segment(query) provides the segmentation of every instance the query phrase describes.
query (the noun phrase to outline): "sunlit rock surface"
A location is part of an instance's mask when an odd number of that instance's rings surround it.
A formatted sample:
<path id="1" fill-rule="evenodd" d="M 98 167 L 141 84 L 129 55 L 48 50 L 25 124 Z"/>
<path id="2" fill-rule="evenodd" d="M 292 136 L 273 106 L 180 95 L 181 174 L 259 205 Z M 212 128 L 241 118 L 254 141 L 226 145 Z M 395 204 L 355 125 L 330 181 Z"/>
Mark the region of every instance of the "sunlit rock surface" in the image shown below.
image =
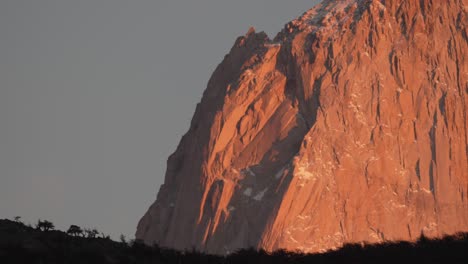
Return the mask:
<path id="1" fill-rule="evenodd" d="M 468 230 L 468 128 L 467 124 L 468 100 L 468 0 L 439 1 L 421 0 L 370 0 L 330 1 L 326 0 L 287 25 L 273 40 L 251 29 L 245 36 L 238 38 L 232 49 L 215 71 L 195 112 L 190 128 L 169 160 L 165 180 L 154 203 L 139 223 L 136 236 L 146 242 L 179 249 L 199 249 L 207 252 L 224 254 L 240 248 L 257 247 L 272 250 L 281 248 L 313 252 L 336 248 L 347 242 L 379 242 L 387 240 L 414 240 L 422 234 L 432 237 Z"/>

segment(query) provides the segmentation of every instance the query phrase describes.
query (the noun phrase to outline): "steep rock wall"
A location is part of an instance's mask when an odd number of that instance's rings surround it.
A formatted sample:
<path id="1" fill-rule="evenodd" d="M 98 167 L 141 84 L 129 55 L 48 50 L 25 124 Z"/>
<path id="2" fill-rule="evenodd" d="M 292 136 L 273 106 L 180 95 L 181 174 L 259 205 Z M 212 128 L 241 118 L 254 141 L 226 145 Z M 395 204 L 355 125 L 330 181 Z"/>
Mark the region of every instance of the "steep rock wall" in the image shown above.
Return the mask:
<path id="1" fill-rule="evenodd" d="M 194 248 L 214 253 L 226 253 L 239 248 L 254 246 L 272 250 L 281 248 L 314 252 L 335 248 L 346 242 L 397 240 L 413 240 L 423 233 L 428 236 L 438 236 L 468 229 L 467 101 L 468 97 L 468 1 L 347 0 L 323 2 L 288 24 L 273 40 L 251 29 L 246 36 L 238 38 L 232 49 L 215 71 L 197 108 L 189 130 L 168 162 L 166 177 L 155 202 L 139 223 L 136 236 L 148 242 L 181 249 Z"/>

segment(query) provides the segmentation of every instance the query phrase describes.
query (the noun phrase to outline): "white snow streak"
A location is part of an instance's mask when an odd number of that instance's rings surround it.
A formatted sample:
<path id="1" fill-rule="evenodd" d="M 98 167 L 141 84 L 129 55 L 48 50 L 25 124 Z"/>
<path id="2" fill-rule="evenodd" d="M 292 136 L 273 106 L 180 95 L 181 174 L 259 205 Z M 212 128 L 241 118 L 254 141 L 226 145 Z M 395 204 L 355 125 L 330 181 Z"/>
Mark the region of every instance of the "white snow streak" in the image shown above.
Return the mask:
<path id="1" fill-rule="evenodd" d="M 252 198 L 257 201 L 261 201 L 266 192 L 267 192 L 268 188 L 266 188 L 260 192 L 255 196 Z"/>

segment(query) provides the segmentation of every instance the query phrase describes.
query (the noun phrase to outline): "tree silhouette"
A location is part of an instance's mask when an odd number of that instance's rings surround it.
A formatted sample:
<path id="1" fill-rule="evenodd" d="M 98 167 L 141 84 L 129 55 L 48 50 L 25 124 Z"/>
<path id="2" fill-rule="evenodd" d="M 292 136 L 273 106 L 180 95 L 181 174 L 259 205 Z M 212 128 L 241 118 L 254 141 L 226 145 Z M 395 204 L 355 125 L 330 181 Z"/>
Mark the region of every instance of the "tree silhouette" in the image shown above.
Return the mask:
<path id="1" fill-rule="evenodd" d="M 81 236 L 83 234 L 83 230 L 79 226 L 75 225 L 71 225 L 67 231 L 67 234 L 74 236 Z"/>
<path id="2" fill-rule="evenodd" d="M 100 232 L 96 229 L 84 229 L 84 232 L 87 238 L 96 238 L 99 233 Z"/>
<path id="3" fill-rule="evenodd" d="M 122 243 L 127 244 L 126 238 L 125 235 L 121 234 L 120 237 L 121 244 Z"/>
<path id="4" fill-rule="evenodd" d="M 20 223 L 21 221 L 21 216 L 15 216 L 14 218 L 15 222 Z"/>
<path id="5" fill-rule="evenodd" d="M 100 234 L 101 238 L 105 239 L 110 240 L 110 236 L 105 234 L 106 233 L 101 232 Z"/>
<path id="6" fill-rule="evenodd" d="M 38 220 L 37 225 L 36 223 L 36 228 L 42 231 L 47 231 L 54 230 L 55 228 L 54 224 L 51 222 L 47 220 L 42 220 L 44 221 Z"/>

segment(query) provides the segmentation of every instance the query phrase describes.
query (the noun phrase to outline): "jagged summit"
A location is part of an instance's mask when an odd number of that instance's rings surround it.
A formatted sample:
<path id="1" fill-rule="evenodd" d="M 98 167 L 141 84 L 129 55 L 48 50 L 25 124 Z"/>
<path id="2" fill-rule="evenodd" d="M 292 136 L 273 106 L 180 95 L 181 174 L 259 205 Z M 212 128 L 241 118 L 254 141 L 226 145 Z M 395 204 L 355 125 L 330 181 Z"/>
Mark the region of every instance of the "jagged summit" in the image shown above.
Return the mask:
<path id="1" fill-rule="evenodd" d="M 272 41 L 265 33 L 252 30 L 237 39 L 230 52 L 214 72 L 196 110 L 189 130 L 168 160 L 165 182 L 160 189 L 157 199 L 139 223 L 136 236 L 147 242 L 180 249 L 195 248 L 213 253 L 227 253 L 239 248 L 252 246 L 272 250 L 281 248 L 314 252 L 336 248 L 348 242 L 380 242 L 390 240 L 413 240 L 422 234 L 432 237 L 468 230 L 468 104 L 468 31 L 467 0 L 442 1 L 380 0 L 329 1 L 325 0 L 287 25 Z"/>

